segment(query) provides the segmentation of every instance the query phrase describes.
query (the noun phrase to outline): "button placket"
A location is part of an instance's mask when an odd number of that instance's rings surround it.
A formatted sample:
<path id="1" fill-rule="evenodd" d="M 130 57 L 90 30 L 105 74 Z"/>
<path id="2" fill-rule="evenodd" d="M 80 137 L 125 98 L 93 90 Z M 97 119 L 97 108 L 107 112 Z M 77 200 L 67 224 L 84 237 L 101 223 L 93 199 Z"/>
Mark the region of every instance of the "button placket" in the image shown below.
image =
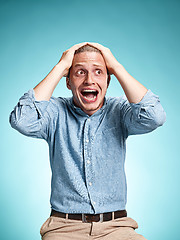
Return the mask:
<path id="1" fill-rule="evenodd" d="M 89 130 L 91 122 L 91 120 L 90 118 L 86 120 L 84 128 L 84 152 L 85 168 L 85 172 L 87 187 L 89 194 L 90 200 L 94 208 L 95 200 L 94 202 L 92 198 L 93 194 L 93 176 L 92 172 L 91 157 L 91 139 L 89 135 Z"/>

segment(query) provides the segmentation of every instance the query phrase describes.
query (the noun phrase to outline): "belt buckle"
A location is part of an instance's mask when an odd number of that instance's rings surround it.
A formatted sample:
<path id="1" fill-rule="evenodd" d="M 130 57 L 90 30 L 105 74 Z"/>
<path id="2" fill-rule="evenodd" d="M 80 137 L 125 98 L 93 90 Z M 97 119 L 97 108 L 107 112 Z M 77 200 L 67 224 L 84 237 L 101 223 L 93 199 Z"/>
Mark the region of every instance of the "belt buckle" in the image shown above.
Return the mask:
<path id="1" fill-rule="evenodd" d="M 82 221 L 83 223 L 87 223 L 87 221 L 85 215 L 87 214 L 82 214 Z M 101 222 L 102 224 L 103 220 L 103 213 L 100 214 L 100 218 L 99 222 Z"/>

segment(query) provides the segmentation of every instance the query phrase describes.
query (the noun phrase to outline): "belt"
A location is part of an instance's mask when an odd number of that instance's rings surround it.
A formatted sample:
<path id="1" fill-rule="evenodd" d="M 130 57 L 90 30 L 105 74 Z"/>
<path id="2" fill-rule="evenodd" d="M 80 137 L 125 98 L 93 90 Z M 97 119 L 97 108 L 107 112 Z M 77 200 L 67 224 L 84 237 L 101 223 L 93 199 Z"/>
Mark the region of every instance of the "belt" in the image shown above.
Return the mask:
<path id="1" fill-rule="evenodd" d="M 127 217 L 127 212 L 126 210 L 122 210 L 113 212 L 109 212 L 98 214 L 71 214 L 66 213 L 58 212 L 52 209 L 50 216 L 53 216 L 63 218 L 76 220 L 80 220 L 85 223 L 92 222 L 98 222 L 109 221 L 118 218 Z"/>

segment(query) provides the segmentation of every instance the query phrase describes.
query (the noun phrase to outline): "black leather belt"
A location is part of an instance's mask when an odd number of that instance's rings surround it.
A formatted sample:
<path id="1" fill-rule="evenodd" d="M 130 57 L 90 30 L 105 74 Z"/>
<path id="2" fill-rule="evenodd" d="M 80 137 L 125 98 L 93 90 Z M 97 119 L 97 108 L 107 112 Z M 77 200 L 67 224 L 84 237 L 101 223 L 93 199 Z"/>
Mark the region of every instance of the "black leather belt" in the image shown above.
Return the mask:
<path id="1" fill-rule="evenodd" d="M 77 220 L 81 220 L 83 222 L 97 222 L 110 221 L 110 220 L 118 218 L 127 217 L 127 212 L 126 210 L 122 210 L 113 212 L 108 212 L 100 214 L 68 214 L 60 212 L 54 211 L 56 210 L 52 210 L 50 216 L 53 216 L 63 218 Z"/>

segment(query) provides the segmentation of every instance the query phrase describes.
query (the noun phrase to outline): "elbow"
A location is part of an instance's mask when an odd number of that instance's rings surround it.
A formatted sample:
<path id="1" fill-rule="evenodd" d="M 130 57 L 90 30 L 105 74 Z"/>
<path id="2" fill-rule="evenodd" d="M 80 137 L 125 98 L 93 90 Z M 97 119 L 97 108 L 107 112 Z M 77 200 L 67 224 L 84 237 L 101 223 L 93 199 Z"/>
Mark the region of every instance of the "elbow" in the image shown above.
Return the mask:
<path id="1" fill-rule="evenodd" d="M 164 110 L 162 108 L 162 111 L 157 112 L 154 116 L 154 123 L 156 127 L 156 128 L 162 126 L 166 121 L 166 114 Z"/>
<path id="2" fill-rule="evenodd" d="M 16 115 L 13 111 L 10 115 L 9 120 L 11 127 L 18 131 L 20 133 L 26 136 L 33 137 L 41 138 L 45 138 L 47 136 L 42 133 L 41 132 L 41 121 L 28 118 L 25 116 L 22 117 L 18 119 L 17 117 L 16 119 Z"/>
<path id="3" fill-rule="evenodd" d="M 24 135 L 28 135 L 28 131 L 27 130 L 28 128 L 26 127 L 27 123 L 27 121 L 25 117 L 23 116 L 20 117 L 19 114 L 16 113 L 16 111 L 12 111 L 9 117 L 9 122 L 12 128 L 16 130 Z"/>
<path id="4" fill-rule="evenodd" d="M 9 119 L 9 122 L 12 128 L 22 133 L 23 132 L 24 134 L 24 131 L 22 130 L 24 130 L 22 125 L 20 120 L 19 122 L 14 112 L 11 112 Z"/>
<path id="5" fill-rule="evenodd" d="M 12 128 L 16 129 L 17 125 L 17 121 L 14 111 L 12 111 L 9 117 L 9 122 Z"/>

